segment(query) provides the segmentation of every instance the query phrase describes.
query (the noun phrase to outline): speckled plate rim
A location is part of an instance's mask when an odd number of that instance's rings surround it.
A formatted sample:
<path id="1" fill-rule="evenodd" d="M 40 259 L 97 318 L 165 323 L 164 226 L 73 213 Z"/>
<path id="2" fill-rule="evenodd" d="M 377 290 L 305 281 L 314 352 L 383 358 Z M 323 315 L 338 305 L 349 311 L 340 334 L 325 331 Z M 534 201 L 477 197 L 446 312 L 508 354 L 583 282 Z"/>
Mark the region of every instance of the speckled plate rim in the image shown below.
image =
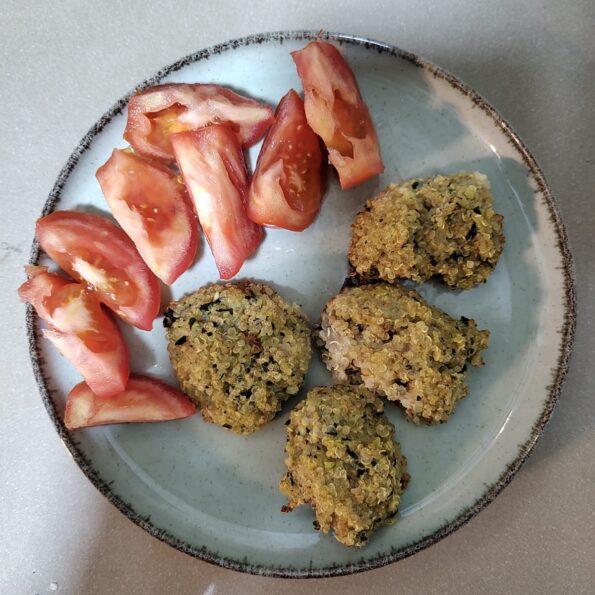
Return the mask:
<path id="1" fill-rule="evenodd" d="M 558 399 L 567 371 L 573 343 L 576 323 L 576 303 L 574 266 L 566 232 L 555 201 L 539 166 L 526 146 L 504 118 L 482 97 L 453 75 L 414 54 L 402 50 L 392 45 L 357 35 L 301 30 L 262 33 L 231 40 L 193 53 L 162 69 L 139 85 L 135 91 L 156 84 L 164 77 L 191 63 L 207 59 L 212 55 L 250 45 L 273 41 L 294 40 L 311 40 L 319 37 L 337 42 L 357 45 L 369 50 L 387 54 L 403 59 L 445 81 L 468 98 L 500 127 L 531 173 L 545 201 L 556 233 L 564 270 L 564 325 L 562 330 L 557 367 L 552 372 L 552 380 L 544 406 L 526 442 L 520 446 L 517 457 L 473 505 L 464 510 L 452 521 L 442 526 L 430 535 L 396 551 L 362 562 L 342 566 L 321 568 L 278 568 L 253 565 L 246 559 L 233 560 L 211 553 L 207 547 L 195 548 L 152 524 L 150 518 L 139 515 L 132 505 L 113 493 L 111 486 L 102 479 L 82 451 L 74 435 L 67 431 L 57 410 L 43 370 L 43 361 L 39 347 L 40 336 L 36 324 L 37 317 L 31 306 L 27 308 L 26 321 L 30 355 L 34 374 L 45 407 L 61 439 L 82 471 L 96 488 L 115 506 L 132 521 L 150 534 L 180 551 L 197 558 L 229 569 L 265 576 L 288 578 L 319 578 L 345 575 L 381 567 L 412 555 L 436 543 L 466 523 L 488 505 L 509 483 L 529 456 L 549 419 Z M 63 186 L 82 155 L 89 147 L 94 139 L 113 118 L 124 110 L 133 91 L 118 101 L 86 134 L 72 153 L 59 175 L 43 208 L 42 216 L 52 212 L 60 200 Z M 38 244 L 34 239 L 29 262 L 37 265 L 40 251 Z"/>

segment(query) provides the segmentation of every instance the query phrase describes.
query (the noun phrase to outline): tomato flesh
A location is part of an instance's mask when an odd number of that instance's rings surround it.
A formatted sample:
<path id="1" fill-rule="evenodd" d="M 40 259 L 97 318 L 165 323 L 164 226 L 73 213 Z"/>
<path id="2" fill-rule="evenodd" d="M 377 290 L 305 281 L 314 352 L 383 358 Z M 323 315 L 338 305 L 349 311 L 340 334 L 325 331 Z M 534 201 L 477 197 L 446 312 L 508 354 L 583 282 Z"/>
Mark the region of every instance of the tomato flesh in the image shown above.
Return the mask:
<path id="1" fill-rule="evenodd" d="M 193 415 L 196 411 L 196 407 L 185 394 L 158 380 L 141 376 L 131 375 L 127 384 L 117 395 L 109 399 L 99 399 L 84 381 L 72 389 L 67 398 L 64 416 L 64 423 L 68 429 L 73 429 L 119 423 L 150 422 L 165 421 L 184 418 Z"/>
<path id="2" fill-rule="evenodd" d="M 98 216 L 72 211 L 58 211 L 36 221 L 36 234 L 42 248 L 61 268 L 78 281 L 86 283 L 96 291 L 99 299 L 127 322 L 143 330 L 150 330 L 154 319 L 159 311 L 160 297 L 158 280 L 144 262 L 129 237 L 119 228 L 107 219 Z"/>
<path id="3" fill-rule="evenodd" d="M 191 201 L 184 185 L 178 181 L 178 176 L 158 162 L 148 160 L 128 151 L 115 149 L 106 163 L 97 170 L 96 176 L 115 218 L 134 243 L 140 255 L 155 275 L 168 285 L 173 283 L 192 263 L 196 254 L 198 238 L 198 225 Z"/>
<path id="4" fill-rule="evenodd" d="M 18 293 L 21 301 L 31 304 L 40 318 L 47 322 L 51 321 L 51 306 L 50 302 L 52 295 L 56 295 L 63 288 L 72 282 L 67 279 L 55 274 L 48 273 L 47 267 L 35 266 L 26 266 L 25 268 L 28 278 L 18 289 Z"/>
<path id="5" fill-rule="evenodd" d="M 332 44 L 319 40 L 310 43 L 300 51 L 291 52 L 303 85 L 306 117 L 311 127 L 323 140 L 329 152 L 329 161 L 336 168 L 342 189 L 350 188 L 384 171 L 377 135 L 367 108 L 360 94 L 354 74 L 343 56 Z"/>
<path id="6" fill-rule="evenodd" d="M 139 154 L 169 162 L 175 161 L 171 143 L 171 134 L 197 129 L 211 124 L 227 122 L 238 134 L 244 149 L 254 144 L 274 121 L 272 109 L 267 105 L 240 95 L 225 87 L 209 84 L 185 84 L 181 83 L 156 86 L 142 91 L 130 99 L 128 107 L 128 117 L 124 137 Z"/>
<path id="7" fill-rule="evenodd" d="M 171 140 L 177 162 L 193 201 L 201 225 L 209 244 L 222 279 L 230 279 L 239 271 L 245 259 L 253 253 L 263 238 L 263 229 L 249 219 L 246 212 L 246 206 L 248 185 L 246 168 L 241 146 L 233 129 L 226 125 L 219 124 L 192 131 L 172 135 Z"/>
<path id="8" fill-rule="evenodd" d="M 250 185 L 248 207 L 248 216 L 254 221 L 262 225 L 301 231 L 311 224 L 319 210 L 323 193 L 322 154 L 319 138 L 307 123 L 303 102 L 294 90 L 290 90 L 280 102 L 275 114 L 275 123 L 268 132 L 260 152 L 255 172 Z"/>
<path id="9" fill-rule="evenodd" d="M 39 315 L 50 327 L 42 332 L 77 369 L 85 379 L 89 386 L 99 398 L 109 398 L 121 392 L 126 385 L 129 374 L 129 355 L 120 330 L 109 314 L 103 309 L 94 292 L 78 283 L 74 283 L 44 270 L 39 270 L 27 281 L 19 287 L 18 292 L 22 300 L 31 304 Z"/>

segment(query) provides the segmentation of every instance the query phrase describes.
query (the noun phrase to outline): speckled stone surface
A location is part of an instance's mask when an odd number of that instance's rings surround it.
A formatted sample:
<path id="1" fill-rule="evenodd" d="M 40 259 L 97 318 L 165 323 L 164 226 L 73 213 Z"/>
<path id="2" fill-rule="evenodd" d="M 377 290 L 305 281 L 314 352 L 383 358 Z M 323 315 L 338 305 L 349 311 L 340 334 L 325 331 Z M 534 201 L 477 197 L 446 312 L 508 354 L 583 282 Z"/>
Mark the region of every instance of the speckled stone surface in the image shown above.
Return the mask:
<path id="1" fill-rule="evenodd" d="M 2 114 L 0 121 L 4 221 L 0 237 L 0 289 L 7 314 L 2 331 L 5 348 L 0 370 L 6 389 L 0 403 L 0 430 L 4 446 L 0 464 L 0 561 L 0 592 L 15 593 L 191 592 L 196 593 L 326 592 L 529 593 L 589 592 L 595 580 L 592 500 L 595 486 L 595 415 L 591 406 L 593 391 L 589 362 L 595 350 L 594 263 L 592 257 L 595 214 L 592 197 L 594 140 L 593 84 L 595 11 L 591 2 L 525 2 L 521 14 L 511 1 L 481 5 L 472 2 L 422 3 L 376 2 L 373 11 L 362 11 L 360 2 L 290 3 L 278 19 L 264 2 L 254 2 L 240 11 L 229 1 L 210 7 L 178 2 L 176 10 L 164 3 L 149 11 L 146 3 L 130 2 L 120 6 L 88 2 L 83 6 L 69 0 L 59 7 L 40 10 L 36 3 L 5 3 L 0 42 L 3 57 Z M 456 74 L 495 105 L 525 140 L 544 169 L 563 216 L 574 252 L 578 284 L 579 320 L 570 373 L 554 416 L 533 454 L 511 485 L 478 517 L 439 544 L 397 564 L 359 575 L 301 583 L 241 575 L 187 557 L 143 533 L 100 496 L 82 475 L 61 444 L 41 404 L 28 362 L 23 310 L 14 295 L 29 248 L 32 225 L 62 164 L 93 121 L 136 83 L 171 61 L 210 44 L 260 30 L 326 28 L 365 35 L 414 51 Z"/>

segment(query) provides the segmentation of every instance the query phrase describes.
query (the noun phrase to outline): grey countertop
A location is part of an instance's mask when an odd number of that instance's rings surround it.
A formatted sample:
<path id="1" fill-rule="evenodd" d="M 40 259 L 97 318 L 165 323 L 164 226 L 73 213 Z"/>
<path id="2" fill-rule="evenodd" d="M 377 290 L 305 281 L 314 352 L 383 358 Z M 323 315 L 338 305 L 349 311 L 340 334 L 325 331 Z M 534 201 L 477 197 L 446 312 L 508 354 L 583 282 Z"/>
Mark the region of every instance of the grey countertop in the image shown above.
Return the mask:
<path id="1" fill-rule="evenodd" d="M 595 353 L 595 116 L 595 4 L 593 0 L 415 1 L 363 0 L 235 3 L 229 0 L 214 2 L 82 2 L 67 0 L 57 3 L 5 0 L 1 6 L 0 150 L 2 202 L 0 246 L 0 289 L 4 311 L 0 373 L 4 387 L 0 407 L 0 593 L 297 593 L 307 590 L 314 593 L 592 593 L 595 589 L 595 416 L 592 360 Z M 568 377 L 554 415 L 531 457 L 509 487 L 479 516 L 437 545 L 395 565 L 349 577 L 307 581 L 286 581 L 242 575 L 192 559 L 149 536 L 124 517 L 91 486 L 62 445 L 41 403 L 30 367 L 25 336 L 24 309 L 16 298 L 16 287 L 23 280 L 22 265 L 27 261 L 34 223 L 58 173 L 74 146 L 96 119 L 135 84 L 181 56 L 220 41 L 259 31 L 302 28 L 341 31 L 377 38 L 422 55 L 463 79 L 496 106 L 530 147 L 547 176 L 568 230 L 576 266 L 579 312 L 575 347 Z"/>

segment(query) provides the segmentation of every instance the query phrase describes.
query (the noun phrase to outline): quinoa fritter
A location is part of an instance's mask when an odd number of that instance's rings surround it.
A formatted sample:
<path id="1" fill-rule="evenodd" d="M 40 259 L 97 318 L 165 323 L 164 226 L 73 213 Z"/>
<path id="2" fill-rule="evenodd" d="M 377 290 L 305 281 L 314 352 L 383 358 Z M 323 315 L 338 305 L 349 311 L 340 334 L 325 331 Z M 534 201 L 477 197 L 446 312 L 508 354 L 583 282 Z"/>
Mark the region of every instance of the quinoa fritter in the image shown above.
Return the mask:
<path id="1" fill-rule="evenodd" d="M 358 213 L 352 226 L 352 238 L 349 251 L 349 260 L 355 274 L 367 279 L 380 279 L 391 283 L 400 278 L 420 283 L 436 275 L 451 287 L 470 288 L 487 280 L 498 261 L 504 246 L 503 217 L 493 211 L 493 201 L 487 177 L 479 172 L 461 172 L 450 176 L 437 175 L 432 177 L 412 179 L 400 185 L 392 184 L 381 193 L 367 202 L 364 211 Z"/>
<path id="2" fill-rule="evenodd" d="M 334 386 L 313 388 L 304 400 L 293 410 L 287 423 L 286 465 L 288 469 L 279 486 L 280 490 L 290 501 L 281 510 L 287 512 L 302 504 L 311 504 L 316 514 L 315 527 L 326 533 L 332 530 L 337 540 L 346 545 L 360 547 L 366 544 L 374 528 L 394 522 L 401 496 L 409 477 L 406 472 L 406 459 L 401 454 L 399 444 L 393 439 L 394 427 L 385 415 L 382 401 L 365 388 L 350 386 Z"/>
<path id="3" fill-rule="evenodd" d="M 239 434 L 250 434 L 272 419 L 281 408 L 284 401 L 298 392 L 308 368 L 311 356 L 310 331 L 307 319 L 297 304 L 289 304 L 266 284 L 245 281 L 225 284 L 208 285 L 170 305 L 164 316 L 164 325 L 167 329 L 168 350 L 174 370 L 183 391 L 200 406 L 203 418 Z"/>
<path id="4" fill-rule="evenodd" d="M 467 364 L 478 366 L 484 364 L 480 352 L 488 347 L 489 331 L 476 329 L 475 321 L 464 317 L 457 321 L 443 311 L 426 303 L 418 293 L 398 285 L 379 283 L 346 288 L 326 304 L 317 333 L 317 341 L 323 349 L 322 358 L 336 382 L 363 385 L 390 400 L 399 401 L 412 421 L 431 423 L 445 422 L 453 411 L 457 401 L 468 394 L 465 380 Z"/>

